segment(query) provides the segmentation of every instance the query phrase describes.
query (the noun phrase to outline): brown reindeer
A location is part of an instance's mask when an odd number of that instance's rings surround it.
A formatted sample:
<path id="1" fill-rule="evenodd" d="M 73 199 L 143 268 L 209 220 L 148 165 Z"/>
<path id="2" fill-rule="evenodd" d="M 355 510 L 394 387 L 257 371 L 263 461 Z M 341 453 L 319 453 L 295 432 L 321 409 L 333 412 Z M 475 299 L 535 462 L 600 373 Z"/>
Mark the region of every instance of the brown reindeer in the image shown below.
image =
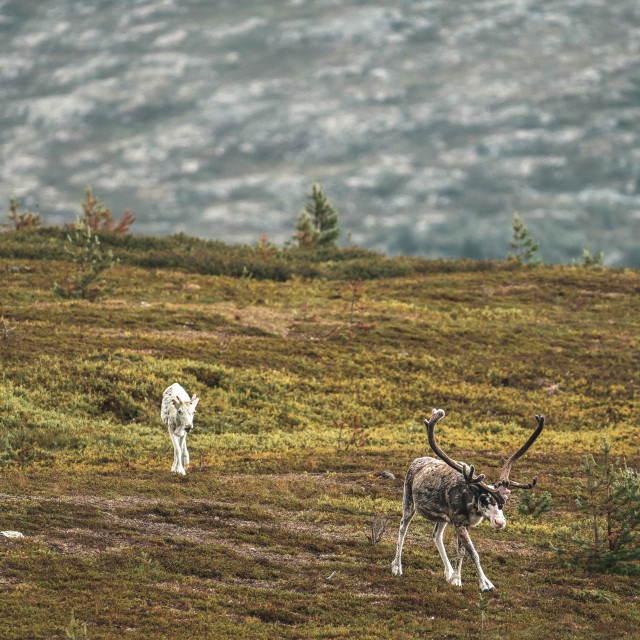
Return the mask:
<path id="1" fill-rule="evenodd" d="M 502 510 L 512 488 L 530 489 L 536 484 L 537 476 L 527 485 L 508 480 L 512 466 L 531 446 L 543 429 L 545 418 L 542 414 L 535 416 L 538 426 L 525 444 L 504 463 L 499 479 L 494 485 L 483 482 L 485 474 L 474 476 L 475 468 L 453 460 L 437 444 L 434 433 L 435 425 L 446 413 L 441 409 L 433 409 L 430 420 L 425 420 L 430 446 L 440 459 L 425 457 L 414 460 L 407 472 L 404 485 L 403 514 L 400 526 L 396 556 L 392 564 L 393 575 L 402 575 L 401 557 L 404 540 L 410 523 L 416 511 L 426 518 L 436 522 L 433 537 L 445 568 L 445 580 L 455 586 L 461 586 L 461 568 L 465 551 L 469 552 L 477 570 L 480 591 L 492 591 L 494 586 L 483 573 L 479 558 L 468 532 L 468 527 L 475 527 L 487 518 L 497 532 L 507 525 Z M 456 566 L 454 570 L 447 556 L 443 541 L 443 534 L 447 524 L 452 524 L 456 531 L 458 542 Z"/>

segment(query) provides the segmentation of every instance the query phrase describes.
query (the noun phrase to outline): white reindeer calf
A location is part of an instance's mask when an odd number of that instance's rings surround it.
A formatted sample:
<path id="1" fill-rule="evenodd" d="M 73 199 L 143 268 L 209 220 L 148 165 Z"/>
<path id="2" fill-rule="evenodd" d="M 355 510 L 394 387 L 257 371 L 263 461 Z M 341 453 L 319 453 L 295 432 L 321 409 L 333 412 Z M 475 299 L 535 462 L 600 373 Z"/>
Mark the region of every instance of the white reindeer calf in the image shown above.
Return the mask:
<path id="1" fill-rule="evenodd" d="M 161 409 L 161 418 L 168 428 L 174 451 L 174 461 L 171 471 L 186 476 L 185 468 L 189 463 L 189 455 L 186 444 L 186 437 L 193 427 L 193 418 L 199 399 L 195 394 L 191 398 L 179 383 L 174 383 L 164 391 Z"/>

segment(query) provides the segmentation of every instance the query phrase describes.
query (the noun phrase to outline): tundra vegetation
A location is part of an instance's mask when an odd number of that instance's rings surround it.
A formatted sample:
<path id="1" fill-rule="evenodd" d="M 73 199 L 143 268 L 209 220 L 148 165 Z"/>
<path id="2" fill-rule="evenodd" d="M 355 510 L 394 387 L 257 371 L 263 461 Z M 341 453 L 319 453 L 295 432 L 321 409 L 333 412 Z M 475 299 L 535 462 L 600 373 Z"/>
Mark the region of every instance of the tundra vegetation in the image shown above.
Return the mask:
<path id="1" fill-rule="evenodd" d="M 102 247 L 120 261 L 101 273 L 101 294 L 92 299 L 59 298 L 51 290 L 67 273 L 64 230 L 43 228 L 0 233 L 0 315 L 5 329 L 0 340 L 0 530 L 22 531 L 24 539 L 0 539 L 0 637 L 9 640 L 75 635 L 88 638 L 344 638 L 629 638 L 640 625 L 638 557 L 617 552 L 615 566 L 627 566 L 626 576 L 605 563 L 591 564 L 583 543 L 570 569 L 572 524 L 583 518 L 582 540 L 588 540 L 590 494 L 632 482 L 640 461 L 638 384 L 640 275 L 637 271 L 577 266 L 520 267 L 516 261 L 482 262 L 387 258 L 363 249 L 236 247 L 179 236 L 157 239 L 96 230 Z M 416 457 L 430 454 L 424 420 L 433 407 L 444 407 L 449 417 L 438 433 L 438 443 L 457 460 L 471 460 L 489 477 L 496 477 L 504 451 L 514 451 L 530 434 L 532 417 L 542 410 L 547 422 L 540 440 L 518 463 L 518 478 L 539 476 L 522 509 L 515 491 L 504 509 L 508 527 L 497 533 L 484 523 L 473 532 L 486 575 L 499 576 L 496 590 L 480 598 L 472 573 L 460 589 L 445 583 L 428 522 L 417 518 L 408 534 L 403 579 L 391 576 L 405 471 Z M 184 478 L 169 471 L 171 444 L 158 414 L 163 390 L 175 380 L 200 398 L 196 427 L 190 436 L 191 463 Z M 598 498 L 613 519 L 630 511 L 615 501 Z M 604 477 L 603 437 L 617 466 Z M 606 551 L 606 515 L 595 514 L 600 528 L 601 558 Z M 624 540 L 637 550 L 637 540 L 625 521 Z M 447 532 L 444 543 L 453 555 L 456 540 Z M 356 278 L 363 278 L 353 307 Z"/>

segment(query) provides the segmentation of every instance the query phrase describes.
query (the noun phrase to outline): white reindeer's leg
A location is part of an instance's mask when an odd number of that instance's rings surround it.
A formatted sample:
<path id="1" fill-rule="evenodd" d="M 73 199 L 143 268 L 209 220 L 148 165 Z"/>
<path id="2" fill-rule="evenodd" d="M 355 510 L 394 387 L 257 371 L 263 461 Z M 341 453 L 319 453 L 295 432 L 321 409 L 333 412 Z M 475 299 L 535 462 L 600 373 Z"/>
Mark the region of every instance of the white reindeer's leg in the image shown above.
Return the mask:
<path id="1" fill-rule="evenodd" d="M 411 503 L 403 505 L 403 514 L 400 525 L 398 538 L 396 555 L 394 560 L 392 563 L 392 571 L 393 575 L 399 576 L 403 574 L 402 570 L 401 559 L 403 545 L 408 528 L 415 513 L 415 508 L 412 502 Z"/>
<path id="2" fill-rule="evenodd" d="M 441 558 L 444 564 L 444 572 L 446 581 L 456 586 L 461 586 L 455 580 L 455 575 L 451 564 L 447 555 L 443 540 L 444 531 L 447 525 L 446 521 L 439 521 L 436 525 L 433 532 L 433 538 Z"/>
<path id="3" fill-rule="evenodd" d="M 189 465 L 190 460 L 188 451 L 187 446 L 187 438 L 186 434 L 182 437 L 181 442 L 182 458 L 183 466 L 186 467 Z"/>
<path id="4" fill-rule="evenodd" d="M 461 545 L 468 551 L 475 565 L 479 581 L 479 587 L 481 591 L 492 591 L 494 586 L 485 575 L 481 566 L 479 557 L 472 542 L 466 527 L 459 526 L 461 527 L 456 527 L 456 532 Z"/>
<path id="5" fill-rule="evenodd" d="M 170 433 L 171 438 L 174 450 L 174 462 L 171 471 L 178 473 L 181 475 L 187 475 L 182 464 L 182 453 L 181 449 L 180 438 Z"/>
<path id="6" fill-rule="evenodd" d="M 177 450 L 176 437 L 169 431 L 170 438 L 172 443 L 174 456 L 173 463 L 171 470 L 173 472 L 175 472 L 177 468 Z"/>

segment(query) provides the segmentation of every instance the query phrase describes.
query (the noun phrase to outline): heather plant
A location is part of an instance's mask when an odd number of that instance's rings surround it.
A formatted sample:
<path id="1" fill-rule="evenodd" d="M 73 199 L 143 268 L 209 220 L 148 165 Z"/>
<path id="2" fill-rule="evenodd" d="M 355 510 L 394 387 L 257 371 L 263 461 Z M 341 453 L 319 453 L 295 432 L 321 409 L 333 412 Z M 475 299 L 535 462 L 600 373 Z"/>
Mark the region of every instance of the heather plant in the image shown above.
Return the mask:
<path id="1" fill-rule="evenodd" d="M 604 438 L 601 446 L 602 458 L 599 462 L 590 454 L 585 456 L 581 468 L 585 477 L 576 487 L 575 502 L 581 515 L 571 525 L 569 533 L 560 534 L 560 544 L 554 547 L 555 551 L 565 558 L 567 565 L 574 567 L 581 566 L 596 570 L 620 574 L 640 574 L 640 546 L 638 536 L 640 528 L 640 479 L 635 471 L 611 456 L 612 445 Z"/>
<path id="2" fill-rule="evenodd" d="M 347 451 L 352 445 L 358 447 L 364 447 L 369 439 L 369 435 L 361 424 L 359 418 L 356 414 L 353 414 L 345 420 L 334 420 L 334 425 L 338 430 L 338 442 L 336 446 L 336 451 Z"/>
<path id="3" fill-rule="evenodd" d="M 23 425 L 22 426 L 7 430 L 0 441 L 0 467 L 5 467 L 16 465 L 22 470 L 28 465 L 34 462 L 37 452 L 37 443 L 33 435 L 27 427 Z"/>
<path id="4" fill-rule="evenodd" d="M 378 495 L 375 492 L 372 497 L 373 507 L 369 519 L 369 530 L 365 535 L 369 542 L 373 545 L 378 545 L 383 538 L 389 524 L 389 517 L 380 511 Z"/>
<path id="5" fill-rule="evenodd" d="M 348 285 L 351 293 L 351 298 L 347 306 L 349 307 L 350 313 L 350 327 L 353 327 L 354 321 L 354 312 L 363 308 L 359 300 L 364 293 L 365 287 L 361 278 L 356 278 L 358 279 Z"/>
<path id="6" fill-rule="evenodd" d="M 10 332 L 14 331 L 16 327 L 9 327 L 9 326 L 4 316 L 0 316 L 0 322 L 1 328 L 0 333 L 3 341 L 7 341 L 9 338 Z"/>
<path id="7" fill-rule="evenodd" d="M 9 213 L 8 215 L 9 221 L 2 224 L 3 227 L 18 230 L 32 230 L 40 227 L 42 224 L 39 213 L 25 210 L 23 212 L 19 212 L 21 202 L 10 196 L 9 203 Z"/>
<path id="8" fill-rule="evenodd" d="M 73 232 L 67 235 L 67 242 L 64 247 L 65 251 L 76 266 L 76 272 L 72 275 L 69 269 L 66 275 L 66 282 L 64 286 L 54 283 L 53 292 L 60 297 L 71 299 L 95 300 L 102 291 L 102 286 L 98 281 L 99 275 L 117 262 L 111 250 L 104 252 L 101 246 L 100 239 L 91 226 L 83 223 L 79 215 Z"/>

